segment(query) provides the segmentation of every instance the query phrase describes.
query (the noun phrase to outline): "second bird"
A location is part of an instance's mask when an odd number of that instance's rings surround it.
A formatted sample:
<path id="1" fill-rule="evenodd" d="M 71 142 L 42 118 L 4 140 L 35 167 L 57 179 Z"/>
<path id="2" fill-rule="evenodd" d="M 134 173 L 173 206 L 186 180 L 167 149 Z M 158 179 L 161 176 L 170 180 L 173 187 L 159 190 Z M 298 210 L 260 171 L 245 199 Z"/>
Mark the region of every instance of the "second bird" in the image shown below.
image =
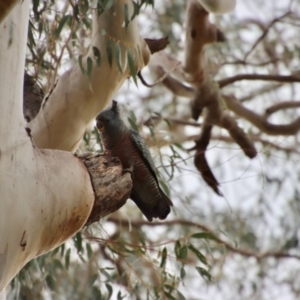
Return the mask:
<path id="1" fill-rule="evenodd" d="M 118 157 L 120 160 L 124 169 L 130 170 L 132 174 L 133 187 L 130 197 L 136 204 L 150 222 L 154 218 L 165 219 L 170 212 L 170 206 L 173 205 L 170 199 L 164 194 L 159 185 L 155 170 L 155 167 L 151 155 L 143 139 L 137 131 L 132 130 L 127 127 L 120 117 L 117 102 L 114 100 L 111 108 L 100 113 L 96 119 L 96 125 L 101 135 L 103 145 L 106 153 L 114 157 Z"/>

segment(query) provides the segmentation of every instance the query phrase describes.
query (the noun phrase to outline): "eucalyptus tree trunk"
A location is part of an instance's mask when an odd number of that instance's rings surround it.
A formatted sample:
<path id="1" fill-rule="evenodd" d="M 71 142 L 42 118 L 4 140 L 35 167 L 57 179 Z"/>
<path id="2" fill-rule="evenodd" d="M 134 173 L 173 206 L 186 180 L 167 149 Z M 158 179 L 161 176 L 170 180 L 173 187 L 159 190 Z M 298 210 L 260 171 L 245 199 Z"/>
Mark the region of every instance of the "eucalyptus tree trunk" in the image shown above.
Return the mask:
<path id="1" fill-rule="evenodd" d="M 109 207 L 99 204 L 103 199 L 97 190 L 98 179 L 89 171 L 94 166 L 73 154 L 87 127 L 95 117 L 109 102 L 116 91 L 130 75 L 128 59 L 132 59 L 135 69 L 139 70 L 149 61 L 150 51 L 146 43 L 138 34 L 136 20 L 131 21 L 127 28 L 124 27 L 124 5 L 127 1 L 116 1 L 110 10 L 100 15 L 95 14 L 93 24 L 93 38 L 87 56 L 82 59 L 82 67 L 89 72 L 82 71 L 78 64 L 74 66 L 60 78 L 55 88 L 43 101 L 42 108 L 37 116 L 30 124 L 26 124 L 22 113 L 23 81 L 29 12 L 29 0 L 21 1 L 15 6 L 15 1 L 7 1 L 5 15 L 0 15 L 0 173 L 0 297 L 5 298 L 5 287 L 10 281 L 28 261 L 60 245 L 73 235 L 86 224 L 97 201 L 97 215 L 101 217 L 124 204 L 131 188 L 130 175 L 122 176 L 120 165 L 104 172 L 110 172 L 117 178 L 123 176 L 122 186 L 125 190 L 124 197 L 114 198 L 121 203 Z M 114 50 L 118 42 L 120 60 L 108 63 L 106 48 L 108 41 Z M 97 55 L 100 51 L 102 55 L 101 67 L 97 65 Z M 129 13 L 132 13 L 132 3 L 128 0 Z M 105 35 L 100 33 L 99 26 L 106 31 Z M 93 68 L 87 65 L 88 60 L 92 61 Z M 111 184 L 120 182 L 116 179 Z M 99 212 L 99 207 L 106 212 Z"/>

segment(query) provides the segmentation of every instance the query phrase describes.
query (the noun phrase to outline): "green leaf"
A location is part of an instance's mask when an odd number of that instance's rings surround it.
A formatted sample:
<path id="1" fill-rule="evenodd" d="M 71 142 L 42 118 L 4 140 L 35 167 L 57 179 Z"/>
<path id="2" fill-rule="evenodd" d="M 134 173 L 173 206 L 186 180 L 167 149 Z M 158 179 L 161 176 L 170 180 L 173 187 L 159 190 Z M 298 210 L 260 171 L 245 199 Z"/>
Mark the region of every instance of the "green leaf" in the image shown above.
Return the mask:
<path id="1" fill-rule="evenodd" d="M 137 72 L 135 68 L 134 61 L 134 60 L 130 52 L 127 52 L 127 55 L 128 63 L 130 71 L 130 75 L 132 76 L 134 81 L 137 87 L 137 77 L 136 79 Z"/>
<path id="2" fill-rule="evenodd" d="M 184 278 L 186 275 L 186 270 L 185 272 L 184 266 L 182 266 L 180 272 L 180 278 L 183 279 L 184 279 Z"/>
<path id="3" fill-rule="evenodd" d="M 37 21 L 39 21 L 40 14 L 38 12 L 39 1 L 40 2 L 39 0 L 34 0 L 32 1 L 33 5 L 32 10 L 33 8 L 34 15 Z"/>
<path id="4" fill-rule="evenodd" d="M 54 277 L 49 274 L 46 276 L 46 282 L 48 286 L 51 290 L 55 290 L 55 282 Z"/>
<path id="5" fill-rule="evenodd" d="M 164 292 L 164 294 L 167 298 L 168 299 L 176 300 L 177 299 L 168 292 Z"/>
<path id="6" fill-rule="evenodd" d="M 90 278 L 88 283 L 90 287 L 93 286 L 93 285 L 98 278 L 99 277 L 98 274 L 93 274 Z"/>
<path id="7" fill-rule="evenodd" d="M 75 237 L 74 239 L 76 250 L 77 248 L 77 253 L 82 252 L 83 248 L 82 250 L 82 237 L 80 232 L 78 232 Z"/>
<path id="8" fill-rule="evenodd" d="M 160 268 L 163 268 L 165 265 L 166 260 L 167 256 L 167 251 L 166 247 L 164 247 L 161 254 L 161 259 Z"/>
<path id="9" fill-rule="evenodd" d="M 112 41 L 110 40 L 108 40 L 106 48 L 107 56 L 110 67 L 112 67 L 113 57 Z"/>
<path id="10" fill-rule="evenodd" d="M 124 4 L 124 16 L 125 28 L 127 28 L 130 21 L 129 19 L 128 6 L 127 4 Z"/>
<path id="11" fill-rule="evenodd" d="M 87 76 L 90 78 L 93 66 L 93 64 L 92 60 L 88 55 L 87 62 Z"/>
<path id="12" fill-rule="evenodd" d="M 195 267 L 195 268 L 201 276 L 205 279 L 205 278 L 209 280 L 210 281 L 212 281 L 212 277 L 210 273 L 205 269 L 200 267 Z"/>
<path id="13" fill-rule="evenodd" d="M 176 255 L 176 258 L 179 258 L 180 251 L 181 245 L 180 241 L 178 239 L 175 244 L 174 251 Z"/>
<path id="14" fill-rule="evenodd" d="M 179 253 L 179 258 L 185 260 L 187 257 L 188 250 L 187 246 L 184 245 L 180 250 Z"/>
<path id="15" fill-rule="evenodd" d="M 66 253 L 65 260 L 65 265 L 67 270 L 68 270 L 70 262 L 70 257 L 71 249 L 69 248 Z"/>
<path id="16" fill-rule="evenodd" d="M 51 253 L 51 256 L 55 256 L 58 252 L 60 247 L 55 248 Z"/>
<path id="17" fill-rule="evenodd" d="M 117 300 L 121 300 L 126 297 L 126 295 L 122 296 L 121 291 L 119 291 L 117 295 Z"/>
<path id="18" fill-rule="evenodd" d="M 89 259 L 90 259 L 93 253 L 91 246 L 88 242 L 86 245 L 87 254 Z"/>
<path id="19" fill-rule="evenodd" d="M 93 46 L 92 48 L 94 57 L 95 57 L 98 68 L 99 67 L 101 66 L 101 53 L 99 49 L 97 47 Z"/>
<path id="20" fill-rule="evenodd" d="M 122 62 L 121 51 L 119 42 L 118 41 L 115 45 L 115 53 L 117 65 L 120 72 L 121 73 L 123 73 L 122 66 Z"/>
<path id="21" fill-rule="evenodd" d="M 114 0 L 109 0 L 105 2 L 107 3 L 106 4 L 104 8 L 105 11 L 109 10 L 113 5 L 114 4 Z"/>
<path id="22" fill-rule="evenodd" d="M 183 294 L 179 291 L 177 289 L 177 294 L 178 298 L 176 299 L 181 300 L 186 300 L 186 299 Z"/>
<path id="23" fill-rule="evenodd" d="M 166 194 L 168 196 L 170 196 L 170 191 L 168 186 L 165 182 L 164 180 L 160 179 L 159 180 L 159 184 L 163 190 Z"/>
<path id="24" fill-rule="evenodd" d="M 101 300 L 102 299 L 102 295 L 101 292 L 98 287 L 94 286 L 93 285 L 92 291 L 93 299 Z"/>
<path id="25" fill-rule="evenodd" d="M 82 61 L 83 57 L 82 55 L 79 55 L 78 60 L 81 71 L 81 72 L 84 76 L 86 74 L 85 71 Z"/>
<path id="26" fill-rule="evenodd" d="M 108 295 L 107 300 L 109 300 L 111 298 L 113 290 L 111 286 L 112 285 L 106 284 L 105 285 L 108 291 Z"/>
<path id="27" fill-rule="evenodd" d="M 64 268 L 60 260 L 56 259 L 53 261 L 53 266 L 58 269 L 63 270 Z"/>
<path id="28" fill-rule="evenodd" d="M 132 118 L 127 118 L 129 123 L 130 123 L 131 128 L 137 131 L 138 131 L 138 127 L 134 120 L 130 119 Z"/>
<path id="29" fill-rule="evenodd" d="M 65 243 L 63 244 L 59 247 L 61 251 L 61 257 L 65 256 L 64 255 L 65 247 Z"/>
<path id="30" fill-rule="evenodd" d="M 79 2 L 79 9 L 82 15 L 86 15 L 87 12 L 89 8 L 89 4 L 88 0 L 82 0 L 80 1 Z"/>
<path id="31" fill-rule="evenodd" d="M 105 267 L 104 269 L 102 268 L 98 270 L 100 271 L 100 273 L 104 275 L 108 280 L 111 279 L 112 276 L 105 270 Z"/>
<path id="32" fill-rule="evenodd" d="M 69 24 L 72 18 L 72 16 L 68 15 L 66 15 L 62 17 L 57 28 L 56 29 L 54 33 L 54 35 L 57 39 L 59 37 L 62 30 L 65 25 L 69 20 Z"/>
<path id="33" fill-rule="evenodd" d="M 140 8 L 138 4 L 137 3 L 133 1 L 132 3 L 133 5 L 133 13 L 131 18 L 131 22 L 139 13 L 139 8 Z"/>
<path id="34" fill-rule="evenodd" d="M 198 257 L 199 261 L 206 265 L 208 264 L 206 259 L 204 255 L 203 254 L 202 255 L 200 251 L 191 244 L 189 244 L 188 247 L 194 254 Z"/>
<path id="35" fill-rule="evenodd" d="M 198 232 L 200 233 L 196 233 L 192 235 L 191 234 L 191 238 L 202 239 L 207 239 L 211 240 L 218 241 L 216 237 L 213 234 L 204 232 Z"/>

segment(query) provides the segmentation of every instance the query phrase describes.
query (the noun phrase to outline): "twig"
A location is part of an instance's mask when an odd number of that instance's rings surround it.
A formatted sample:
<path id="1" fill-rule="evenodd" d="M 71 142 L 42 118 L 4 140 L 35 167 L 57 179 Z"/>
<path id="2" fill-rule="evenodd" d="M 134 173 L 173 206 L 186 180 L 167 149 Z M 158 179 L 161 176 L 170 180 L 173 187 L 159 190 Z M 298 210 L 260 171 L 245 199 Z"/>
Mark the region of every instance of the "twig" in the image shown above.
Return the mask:
<path id="1" fill-rule="evenodd" d="M 257 80 L 270 81 L 287 82 L 289 83 L 300 82 L 300 76 L 290 75 L 277 75 L 257 74 L 240 74 L 234 76 L 223 79 L 217 82 L 218 83 L 220 88 L 222 88 L 237 81 L 248 80 Z"/>
<path id="2" fill-rule="evenodd" d="M 280 21 L 282 19 L 287 16 L 292 12 L 288 11 L 281 16 L 272 20 L 272 22 L 266 27 L 265 27 L 263 32 L 259 38 L 258 38 L 249 51 L 245 54 L 244 59 L 244 61 L 246 61 L 248 57 L 262 40 L 265 38 L 268 33 L 270 29 L 275 23 Z M 260 27 L 262 28 L 265 26 L 262 24 L 260 24 Z"/>
<path id="3" fill-rule="evenodd" d="M 129 224 L 128 220 L 120 219 L 109 217 L 107 221 L 113 223 L 117 225 L 139 228 L 143 226 L 153 227 L 160 226 L 170 226 L 179 225 L 199 228 L 206 232 L 211 233 L 215 237 L 215 241 L 225 246 L 226 249 L 246 257 L 254 257 L 258 259 L 262 259 L 270 257 L 279 258 L 294 258 L 300 260 L 300 256 L 281 252 L 272 252 L 268 251 L 263 253 L 258 253 L 247 249 L 237 248 L 233 246 L 228 242 L 218 237 L 211 229 L 204 225 L 182 219 L 169 221 L 159 222 L 148 222 L 143 220 L 133 221 Z"/>
<path id="4" fill-rule="evenodd" d="M 267 117 L 276 112 L 280 110 L 283 110 L 293 108 L 299 108 L 300 106 L 300 101 L 284 101 L 286 102 L 281 102 L 271 106 L 265 110 L 265 116 Z"/>

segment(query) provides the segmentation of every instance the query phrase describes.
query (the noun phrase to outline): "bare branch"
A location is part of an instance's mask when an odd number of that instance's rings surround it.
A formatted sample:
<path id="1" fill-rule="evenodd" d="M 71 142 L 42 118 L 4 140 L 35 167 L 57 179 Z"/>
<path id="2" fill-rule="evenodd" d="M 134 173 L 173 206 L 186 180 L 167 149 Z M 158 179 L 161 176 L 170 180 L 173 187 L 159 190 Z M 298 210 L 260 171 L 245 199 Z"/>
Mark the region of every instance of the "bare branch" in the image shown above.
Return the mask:
<path id="1" fill-rule="evenodd" d="M 256 74 L 241 74 L 223 79 L 218 81 L 219 87 L 222 88 L 237 81 L 248 80 L 255 80 L 270 81 L 287 82 L 289 83 L 300 82 L 300 76 L 294 75 L 276 75 Z"/>
<path id="2" fill-rule="evenodd" d="M 146 86 L 150 88 L 156 85 L 161 82 L 163 82 L 166 77 L 167 77 L 169 73 L 173 72 L 179 65 L 179 63 L 173 67 L 170 71 L 166 72 L 161 72 L 162 75 L 153 83 L 152 84 L 148 84 L 144 79 L 141 73 L 141 71 L 138 72 L 138 76 L 142 83 Z"/>
<path id="3" fill-rule="evenodd" d="M 271 106 L 265 110 L 265 116 L 267 117 L 276 112 L 280 110 L 283 110 L 293 108 L 299 108 L 300 106 L 300 101 L 284 101 L 286 102 L 281 102 L 276 104 L 272 106 Z"/>
<path id="4" fill-rule="evenodd" d="M 280 145 L 262 138 L 260 136 L 254 135 L 250 135 L 251 140 L 263 144 L 263 146 L 270 148 L 273 148 L 277 150 L 283 151 L 287 153 L 295 153 L 300 154 L 300 151 L 295 146 L 293 147 L 284 147 Z M 231 143 L 234 141 L 233 140 L 230 136 L 218 135 L 212 135 L 211 140 L 223 141 L 227 143 Z M 194 135 L 195 136 L 189 136 L 187 140 L 194 140 L 198 137 Z M 268 150 L 267 148 L 266 151 L 264 150 L 263 152 L 267 152 Z"/>
<path id="5" fill-rule="evenodd" d="M 153 54 L 162 50 L 166 48 L 169 43 L 168 38 L 169 37 L 163 37 L 165 38 L 155 39 L 151 39 L 145 38 L 145 40 L 148 46 L 151 53 L 152 54 Z"/>
<path id="6" fill-rule="evenodd" d="M 295 120 L 289 124 L 278 125 L 270 123 L 266 118 L 245 107 L 240 103 L 233 97 L 223 97 L 229 109 L 241 117 L 247 120 L 258 128 L 262 131 L 270 135 L 295 135 L 300 129 L 300 117 Z"/>
<path id="7" fill-rule="evenodd" d="M 194 163 L 196 167 L 201 174 L 206 183 L 220 196 L 222 196 L 222 194 L 220 190 L 219 189 L 219 184 L 211 170 L 208 164 L 205 156 L 205 152 L 209 143 L 211 135 L 211 131 L 213 127 L 211 124 L 205 123 L 202 126 L 202 130 L 199 138 L 196 142 L 196 151 L 194 159 Z"/>
<path id="8" fill-rule="evenodd" d="M 148 226 L 152 227 L 161 226 L 173 226 L 178 225 L 191 227 L 195 227 L 203 230 L 204 231 L 212 234 L 217 242 L 225 246 L 226 249 L 240 255 L 247 257 L 254 257 L 258 259 L 263 259 L 271 257 L 278 258 L 294 258 L 300 260 L 300 256 L 282 252 L 271 252 L 269 251 L 262 253 L 255 252 L 247 249 L 237 248 L 230 243 L 222 239 L 215 234 L 211 229 L 204 225 L 186 220 L 182 219 L 162 222 L 149 222 L 142 220 L 135 221 L 131 221 L 109 217 L 107 221 L 121 226 L 128 227 L 140 228 L 142 226 Z"/>
<path id="9" fill-rule="evenodd" d="M 262 40 L 266 37 L 269 31 L 273 25 L 290 14 L 292 13 L 289 11 L 288 11 L 281 16 L 272 20 L 272 21 L 269 25 L 264 28 L 264 25 L 260 23 L 259 24 L 261 29 L 263 29 L 263 33 L 261 35 L 252 46 L 250 50 L 246 53 L 244 57 L 244 61 L 246 61 L 248 57 Z"/>
<path id="10" fill-rule="evenodd" d="M 237 144 L 238 144 L 245 154 L 247 156 L 250 158 L 254 158 L 257 154 L 256 150 L 252 141 L 238 125 L 234 119 L 230 116 L 226 114 L 223 114 L 223 118 L 221 120 L 221 124 L 223 128 L 227 129 L 230 135 Z"/>

